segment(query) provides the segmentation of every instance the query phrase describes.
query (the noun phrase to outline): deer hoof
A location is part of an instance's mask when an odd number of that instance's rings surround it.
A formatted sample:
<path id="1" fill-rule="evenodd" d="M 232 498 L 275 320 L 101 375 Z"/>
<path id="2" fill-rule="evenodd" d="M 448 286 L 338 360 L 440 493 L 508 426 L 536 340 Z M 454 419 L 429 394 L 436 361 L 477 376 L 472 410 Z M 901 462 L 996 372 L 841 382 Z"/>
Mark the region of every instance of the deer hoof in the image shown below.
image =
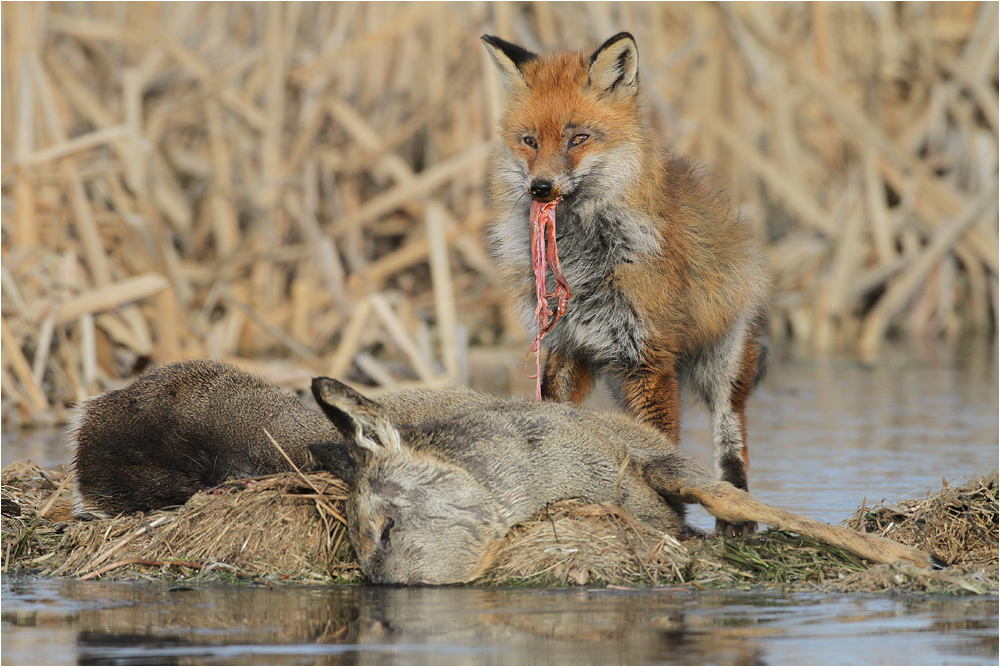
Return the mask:
<path id="1" fill-rule="evenodd" d="M 757 532 L 758 526 L 756 522 L 731 523 L 717 518 L 715 530 L 716 534 L 723 537 L 736 537 L 747 536 Z"/>

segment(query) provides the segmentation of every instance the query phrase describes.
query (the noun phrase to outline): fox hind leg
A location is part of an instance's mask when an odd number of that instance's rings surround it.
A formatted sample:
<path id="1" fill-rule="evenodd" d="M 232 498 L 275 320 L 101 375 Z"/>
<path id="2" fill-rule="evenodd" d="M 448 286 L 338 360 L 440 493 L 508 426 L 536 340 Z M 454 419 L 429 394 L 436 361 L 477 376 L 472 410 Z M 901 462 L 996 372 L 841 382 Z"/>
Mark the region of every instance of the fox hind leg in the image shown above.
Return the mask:
<path id="1" fill-rule="evenodd" d="M 728 405 L 716 410 L 713 419 L 713 444 L 719 478 L 744 491 L 748 489 L 747 476 L 749 464 L 746 440 L 745 411 L 746 402 L 752 390 L 753 368 L 757 350 L 753 344 L 747 344 L 742 355 L 741 369 L 732 385 L 732 391 Z M 734 536 L 751 534 L 757 530 L 757 524 L 753 522 L 734 524 L 721 519 L 716 519 L 716 532 L 728 536 Z M 749 371 L 744 368 L 748 365 L 752 366 Z"/>
<path id="2" fill-rule="evenodd" d="M 711 349 L 700 353 L 692 363 L 688 372 L 699 393 L 708 405 L 712 418 L 712 437 L 716 472 L 719 478 L 742 490 L 747 490 L 748 451 L 746 440 L 745 407 L 748 399 L 761 375 L 762 353 L 763 349 L 758 323 L 740 320 L 723 340 Z M 715 531 L 726 536 L 746 535 L 756 531 L 758 525 L 751 521 L 735 524 L 718 518 Z"/>

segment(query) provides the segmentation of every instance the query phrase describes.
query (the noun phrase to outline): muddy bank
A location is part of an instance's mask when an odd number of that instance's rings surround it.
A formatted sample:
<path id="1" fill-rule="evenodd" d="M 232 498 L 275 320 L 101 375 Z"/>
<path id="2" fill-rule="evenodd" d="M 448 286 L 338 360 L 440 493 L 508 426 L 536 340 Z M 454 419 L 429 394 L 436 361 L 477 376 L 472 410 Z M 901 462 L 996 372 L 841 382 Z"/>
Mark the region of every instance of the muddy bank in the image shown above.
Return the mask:
<path id="1" fill-rule="evenodd" d="M 933 552 L 952 566 L 934 573 L 896 565 L 875 566 L 840 550 L 782 531 L 769 531 L 741 539 L 693 538 L 681 541 L 654 532 L 617 507 L 564 500 L 515 528 L 499 546 L 497 562 L 478 583 L 493 586 L 557 586 L 568 585 L 646 587 L 673 586 L 748 588 L 772 585 L 789 590 L 846 591 L 898 590 L 958 593 L 994 593 L 998 587 L 998 497 L 997 472 L 955 486 L 948 485 L 927 498 L 861 508 L 843 524 Z M 87 522 L 72 518 L 70 484 L 62 470 L 45 470 L 31 463 L 15 462 L 2 471 L 3 499 L 3 573 L 31 572 L 47 576 L 149 580 L 229 579 L 247 581 L 346 582 L 363 580 L 347 540 L 342 513 L 347 487 L 327 473 L 286 474 L 228 483 L 210 492 L 198 493 L 179 509 Z"/>

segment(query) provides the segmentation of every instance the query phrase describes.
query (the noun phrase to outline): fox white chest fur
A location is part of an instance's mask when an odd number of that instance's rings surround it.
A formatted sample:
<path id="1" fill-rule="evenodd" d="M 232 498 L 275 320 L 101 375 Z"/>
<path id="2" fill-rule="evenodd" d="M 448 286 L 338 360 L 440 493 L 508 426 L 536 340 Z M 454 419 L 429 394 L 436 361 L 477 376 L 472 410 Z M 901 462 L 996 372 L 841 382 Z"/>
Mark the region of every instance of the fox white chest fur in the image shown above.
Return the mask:
<path id="1" fill-rule="evenodd" d="M 651 222 L 623 208 L 608 204 L 598 209 L 597 202 L 587 202 L 577 206 L 563 204 L 557 214 L 557 246 L 562 268 L 572 291 L 571 306 L 545 339 L 545 345 L 575 356 L 588 356 L 596 366 L 636 367 L 641 364 L 647 328 L 631 298 L 618 282 L 618 270 L 623 264 L 646 263 L 659 249 Z M 531 336 L 538 332 L 538 324 L 534 312 L 536 301 L 531 259 L 527 202 L 523 204 L 512 203 L 512 210 L 523 210 L 523 214 L 509 216 L 494 228 L 493 248 L 511 289 L 517 295 L 520 314 Z M 553 277 L 548 275 L 549 292 L 554 288 Z"/>

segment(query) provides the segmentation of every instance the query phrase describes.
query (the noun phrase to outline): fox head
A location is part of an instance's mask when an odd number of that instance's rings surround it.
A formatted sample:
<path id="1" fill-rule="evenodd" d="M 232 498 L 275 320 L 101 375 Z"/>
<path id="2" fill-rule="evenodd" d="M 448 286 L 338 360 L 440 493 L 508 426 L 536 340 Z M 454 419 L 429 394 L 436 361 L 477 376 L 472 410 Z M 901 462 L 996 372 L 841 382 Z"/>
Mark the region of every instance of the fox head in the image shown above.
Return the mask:
<path id="1" fill-rule="evenodd" d="M 347 503 L 348 535 L 363 571 L 374 584 L 434 584 L 463 583 L 476 578 L 491 564 L 495 546 L 506 531 L 499 516 L 500 504 L 496 497 L 466 470 L 410 447 L 384 407 L 331 378 L 315 378 L 311 386 L 320 407 L 343 437 L 344 442 L 310 445 L 310 451 L 318 464 L 346 481 L 351 488 Z"/>
<path id="2" fill-rule="evenodd" d="M 547 202 L 562 196 L 562 206 L 571 207 L 608 197 L 621 197 L 639 175 L 644 137 L 638 98 L 638 55 L 634 37 L 623 31 L 612 37 L 591 54 L 579 52 L 541 56 L 493 36 L 485 35 L 481 38 L 500 73 L 509 95 L 508 109 L 501 128 L 502 139 L 494 183 L 494 194 L 502 202 L 527 207 L 528 198 Z"/>

